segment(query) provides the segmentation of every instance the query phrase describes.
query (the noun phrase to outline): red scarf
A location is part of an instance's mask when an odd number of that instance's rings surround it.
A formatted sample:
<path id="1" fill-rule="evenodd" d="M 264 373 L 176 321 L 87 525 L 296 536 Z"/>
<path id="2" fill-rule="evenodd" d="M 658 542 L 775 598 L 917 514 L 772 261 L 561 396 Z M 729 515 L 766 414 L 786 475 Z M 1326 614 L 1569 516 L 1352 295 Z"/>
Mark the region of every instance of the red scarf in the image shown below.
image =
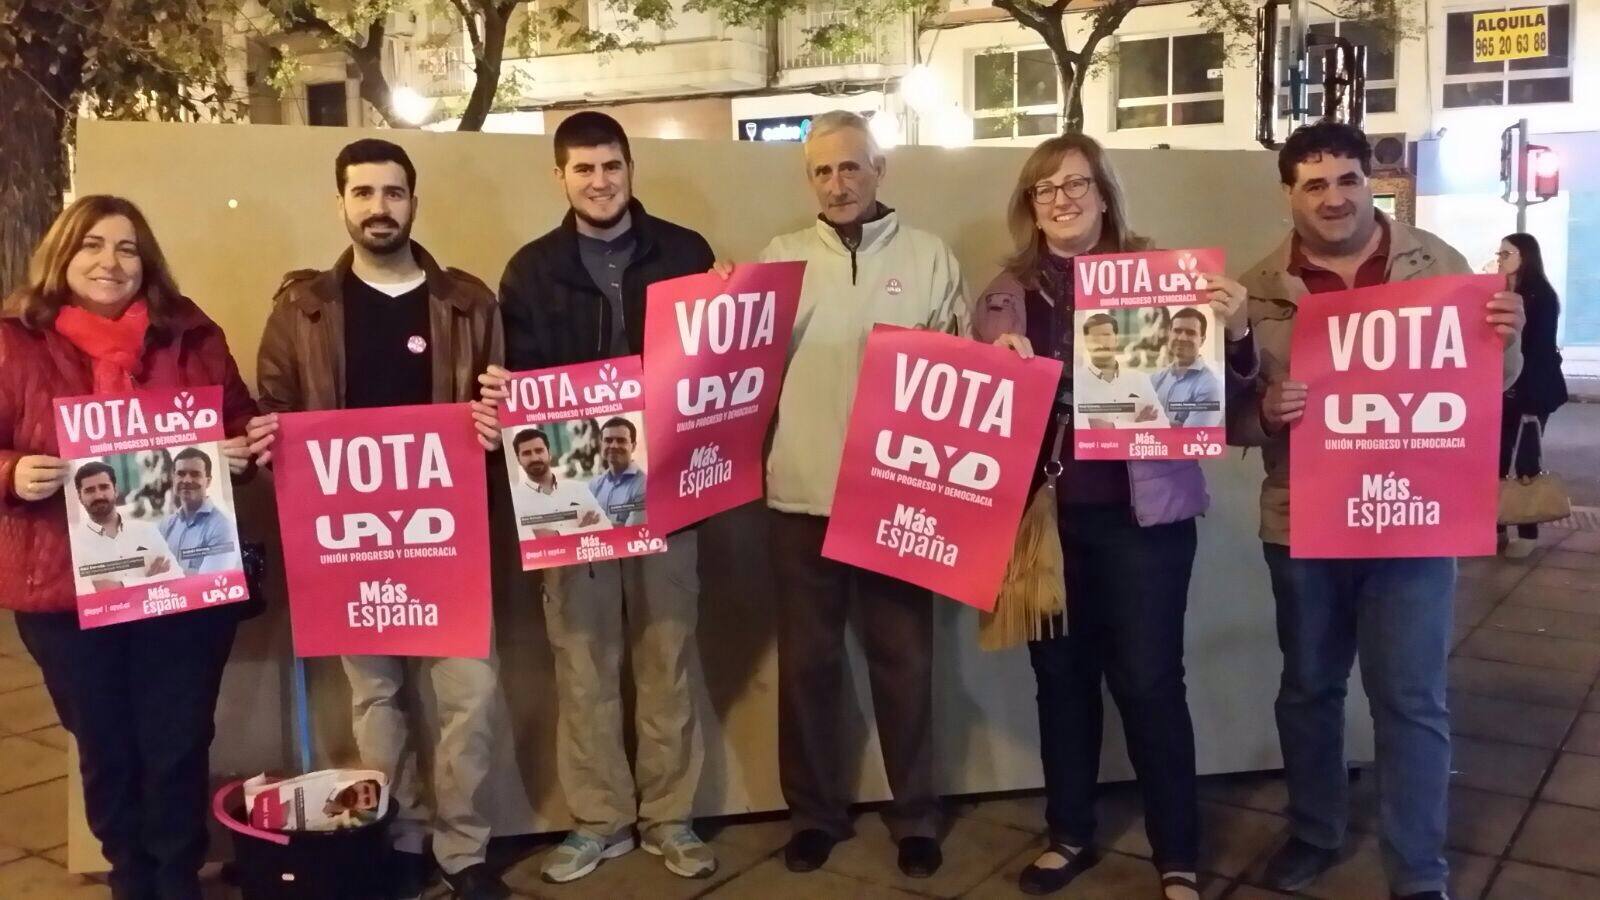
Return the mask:
<path id="1" fill-rule="evenodd" d="M 64 306 L 57 312 L 54 329 L 92 360 L 94 393 L 115 393 L 131 390 L 133 386 L 132 374 L 140 361 L 149 324 L 148 308 L 144 300 L 140 299 L 130 304 L 118 319 L 110 319 L 74 306 Z"/>

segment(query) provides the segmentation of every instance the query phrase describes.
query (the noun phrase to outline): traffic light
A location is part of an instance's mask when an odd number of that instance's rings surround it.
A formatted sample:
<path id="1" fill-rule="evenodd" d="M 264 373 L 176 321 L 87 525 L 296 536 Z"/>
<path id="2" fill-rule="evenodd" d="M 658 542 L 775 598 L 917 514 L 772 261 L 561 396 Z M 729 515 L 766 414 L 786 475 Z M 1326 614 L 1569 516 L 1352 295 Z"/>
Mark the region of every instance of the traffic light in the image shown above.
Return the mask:
<path id="1" fill-rule="evenodd" d="M 1548 200 L 1559 194 L 1560 166 L 1559 154 L 1547 146 L 1529 145 L 1527 149 L 1528 157 L 1527 163 L 1532 183 L 1532 193 L 1540 200 Z"/>

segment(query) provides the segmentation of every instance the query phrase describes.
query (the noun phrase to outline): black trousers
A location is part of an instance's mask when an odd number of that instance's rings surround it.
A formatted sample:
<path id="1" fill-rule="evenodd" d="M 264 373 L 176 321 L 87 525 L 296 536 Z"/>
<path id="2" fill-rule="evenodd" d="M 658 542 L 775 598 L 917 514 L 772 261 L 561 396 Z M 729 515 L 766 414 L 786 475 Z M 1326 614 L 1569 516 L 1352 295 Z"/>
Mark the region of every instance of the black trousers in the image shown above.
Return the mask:
<path id="1" fill-rule="evenodd" d="M 1187 703 L 1183 657 L 1184 621 L 1197 537 L 1194 520 L 1143 528 L 1136 524 L 1129 509 L 1121 505 L 1063 505 L 1059 527 L 1066 561 L 1068 634 L 1028 645 L 1037 682 L 1042 758 L 1047 797 L 1046 816 L 1052 839 L 1078 847 L 1092 845 L 1103 726 L 1102 678 L 1121 712 L 1128 749 L 1143 795 L 1146 827 L 1156 866 L 1162 871 L 1195 871 L 1198 853 L 1198 808 L 1193 730 Z"/>
<path id="2" fill-rule="evenodd" d="M 17 613 L 16 622 L 23 642 L 40 667 L 61 722 L 77 741 L 88 823 L 112 868 L 110 880 L 115 900 L 198 900 L 201 896 L 198 873 L 206 855 L 210 747 L 220 680 L 236 630 L 237 614 L 230 609 L 211 609 L 80 631 L 75 613 Z"/>
<path id="3" fill-rule="evenodd" d="M 883 817 L 894 839 L 937 836 L 939 824 L 938 800 L 934 785 L 932 715 L 932 647 L 934 598 L 929 590 L 820 556 L 828 520 L 824 517 L 774 512 L 772 530 L 778 613 L 779 678 L 779 764 L 781 789 L 790 809 L 792 830 L 819 829 L 840 840 L 854 833 L 847 814 L 859 761 L 845 758 L 838 723 L 840 706 L 849 695 L 845 682 L 845 623 L 853 617 L 865 655 L 884 766 L 893 798 Z"/>
<path id="4" fill-rule="evenodd" d="M 1541 434 L 1548 420 L 1549 415 L 1539 415 L 1537 431 L 1530 426 L 1522 436 L 1521 446 L 1516 449 L 1517 460 L 1512 460 L 1512 454 L 1515 447 L 1523 413 L 1511 397 L 1507 397 L 1503 400 L 1499 474 L 1502 479 L 1511 473 L 1514 463 L 1518 477 L 1531 477 L 1537 475 L 1542 467 L 1542 441 Z M 1518 537 L 1535 541 L 1538 536 L 1538 524 L 1516 525 Z"/>

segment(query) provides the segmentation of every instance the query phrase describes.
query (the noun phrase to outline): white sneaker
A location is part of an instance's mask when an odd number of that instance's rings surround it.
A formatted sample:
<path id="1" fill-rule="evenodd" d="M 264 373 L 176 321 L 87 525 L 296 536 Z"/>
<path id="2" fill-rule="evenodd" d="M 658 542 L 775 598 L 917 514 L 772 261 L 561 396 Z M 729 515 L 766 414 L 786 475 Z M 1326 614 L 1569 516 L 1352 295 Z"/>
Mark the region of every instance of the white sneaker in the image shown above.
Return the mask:
<path id="1" fill-rule="evenodd" d="M 583 877 L 592 872 L 602 861 L 617 858 L 633 850 L 636 845 L 632 829 L 625 829 L 603 841 L 596 837 L 575 831 L 569 833 L 561 845 L 552 851 L 542 870 L 541 877 L 548 883 L 566 883 Z"/>
<path id="2" fill-rule="evenodd" d="M 1508 540 L 1503 556 L 1508 559 L 1524 559 L 1529 557 L 1537 545 L 1536 540 L 1514 537 Z"/>
<path id="3" fill-rule="evenodd" d="M 686 824 L 659 826 L 647 831 L 642 842 L 643 849 L 650 854 L 662 857 L 665 867 L 674 874 L 686 878 L 705 878 L 714 873 L 717 867 L 717 861 L 711 849 Z"/>

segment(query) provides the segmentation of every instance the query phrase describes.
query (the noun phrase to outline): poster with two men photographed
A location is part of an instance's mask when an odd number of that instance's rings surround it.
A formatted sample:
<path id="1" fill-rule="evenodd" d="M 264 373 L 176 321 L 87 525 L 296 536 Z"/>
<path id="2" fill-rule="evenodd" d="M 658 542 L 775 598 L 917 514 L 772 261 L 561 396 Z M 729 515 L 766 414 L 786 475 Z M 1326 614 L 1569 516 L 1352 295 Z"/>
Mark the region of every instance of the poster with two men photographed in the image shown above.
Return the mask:
<path id="1" fill-rule="evenodd" d="M 1225 444 L 1223 332 L 1212 311 L 1204 275 L 1223 271 L 1225 259 L 1221 249 L 1193 249 L 1080 256 L 1074 266 L 1074 362 L 1073 393 L 1075 458 L 1108 460 L 1204 458 L 1222 455 Z"/>
<path id="2" fill-rule="evenodd" d="M 644 422 L 643 368 L 639 355 L 513 374 L 507 385 L 509 395 L 500 408 L 500 423 L 523 568 L 530 570 L 664 552 L 667 541 L 651 533 L 646 514 L 646 481 L 649 463 Z"/>
<path id="3" fill-rule="evenodd" d="M 221 390 L 218 386 L 64 398 L 55 400 L 57 439 L 61 456 L 68 462 L 69 473 L 64 489 L 80 628 L 100 627 L 239 602 L 248 599 L 228 468 L 222 453 Z"/>

